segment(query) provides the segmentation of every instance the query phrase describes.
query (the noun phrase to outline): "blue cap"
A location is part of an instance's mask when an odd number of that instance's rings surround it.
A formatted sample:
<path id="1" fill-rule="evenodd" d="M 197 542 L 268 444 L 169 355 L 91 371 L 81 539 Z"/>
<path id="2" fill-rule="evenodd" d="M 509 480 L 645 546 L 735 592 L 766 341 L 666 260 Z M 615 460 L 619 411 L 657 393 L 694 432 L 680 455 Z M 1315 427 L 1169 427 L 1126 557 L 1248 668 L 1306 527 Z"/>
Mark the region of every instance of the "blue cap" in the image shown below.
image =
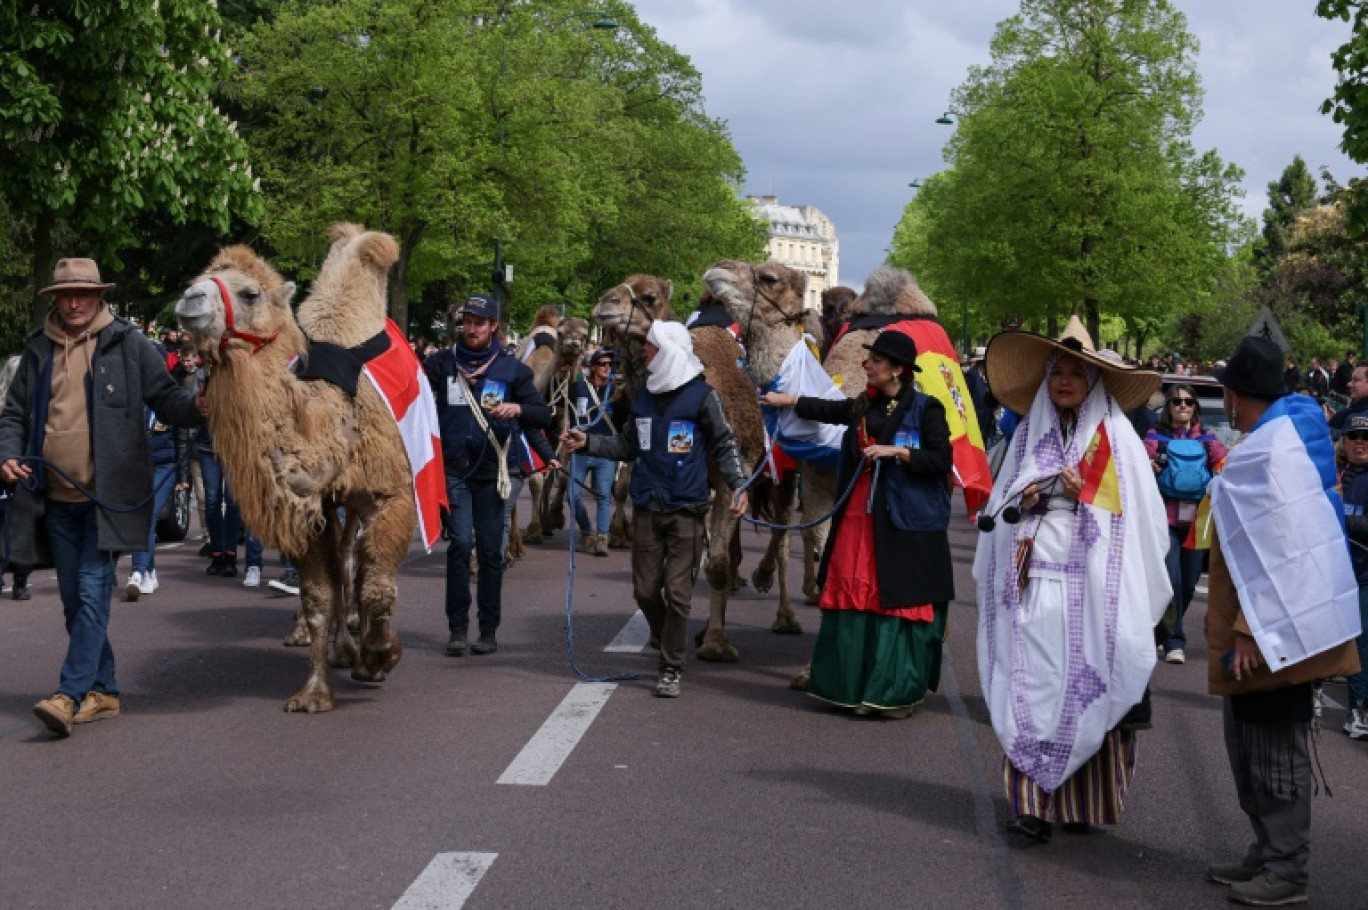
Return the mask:
<path id="1" fill-rule="evenodd" d="M 600 360 L 606 358 L 610 361 L 615 361 L 616 357 L 614 349 L 610 347 L 606 347 L 595 350 L 588 360 L 591 365 L 596 363 Z"/>
<path id="2" fill-rule="evenodd" d="M 457 316 L 469 315 L 497 321 L 499 317 L 499 310 L 498 303 L 494 297 L 484 294 L 475 294 L 466 298 Z"/>

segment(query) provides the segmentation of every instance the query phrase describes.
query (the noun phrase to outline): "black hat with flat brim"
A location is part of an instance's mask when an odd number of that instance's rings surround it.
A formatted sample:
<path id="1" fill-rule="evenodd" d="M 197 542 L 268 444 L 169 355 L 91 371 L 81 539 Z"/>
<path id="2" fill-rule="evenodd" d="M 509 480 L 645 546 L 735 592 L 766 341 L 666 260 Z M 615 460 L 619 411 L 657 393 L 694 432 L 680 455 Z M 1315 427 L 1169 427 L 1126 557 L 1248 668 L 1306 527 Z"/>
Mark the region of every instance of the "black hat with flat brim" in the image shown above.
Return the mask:
<path id="1" fill-rule="evenodd" d="M 920 368 L 916 364 L 918 353 L 915 343 L 911 337 L 897 330 L 886 329 L 879 332 L 872 344 L 864 345 L 867 350 L 909 367 L 914 371 L 920 372 Z"/>
<path id="2" fill-rule="evenodd" d="M 1238 394 L 1265 399 L 1277 399 L 1287 394 L 1284 376 L 1284 353 L 1278 345 L 1269 339 L 1258 336 L 1244 336 L 1226 366 L 1214 369 L 1211 374 L 1225 387 Z"/>

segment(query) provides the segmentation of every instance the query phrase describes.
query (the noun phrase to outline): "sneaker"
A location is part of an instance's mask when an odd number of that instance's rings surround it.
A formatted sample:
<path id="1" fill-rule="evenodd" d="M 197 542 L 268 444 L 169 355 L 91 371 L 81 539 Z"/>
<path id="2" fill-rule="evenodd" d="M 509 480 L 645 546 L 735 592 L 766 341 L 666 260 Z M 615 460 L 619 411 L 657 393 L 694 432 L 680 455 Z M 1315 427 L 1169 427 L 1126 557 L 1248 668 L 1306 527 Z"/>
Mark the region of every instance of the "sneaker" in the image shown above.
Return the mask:
<path id="1" fill-rule="evenodd" d="M 159 588 L 159 581 L 156 574 L 156 570 L 154 569 L 142 574 L 142 578 L 140 584 L 140 593 L 143 595 L 150 595 L 155 593 Z"/>
<path id="2" fill-rule="evenodd" d="M 15 584 L 12 590 L 11 595 L 12 600 L 19 601 L 26 601 L 31 599 L 31 592 L 27 581 Z"/>
<path id="3" fill-rule="evenodd" d="M 237 575 L 236 560 L 236 556 L 230 554 L 222 556 L 220 572 L 216 573 L 225 578 L 235 577 Z"/>
<path id="4" fill-rule="evenodd" d="M 142 580 L 142 573 L 134 571 L 129 574 L 125 587 L 125 600 L 129 602 L 136 602 L 141 594 Z"/>
<path id="5" fill-rule="evenodd" d="M 257 566 L 247 566 L 244 573 L 243 587 L 256 588 L 261 585 L 261 568 Z"/>
<path id="6" fill-rule="evenodd" d="M 1185 663 L 1185 654 L 1183 649 L 1180 648 L 1168 649 L 1164 657 L 1165 662 L 1172 664 L 1180 665 Z"/>
<path id="7" fill-rule="evenodd" d="M 299 596 L 299 577 L 297 571 L 293 569 L 287 569 L 280 577 L 269 582 L 268 587 L 283 594 L 290 596 Z"/>
<path id="8" fill-rule="evenodd" d="M 1308 899 L 1308 889 L 1306 883 L 1298 883 L 1287 880 L 1270 871 L 1263 870 L 1247 881 L 1233 884 L 1227 894 L 1227 899 L 1234 903 L 1256 906 L 1281 906 L 1306 903 Z"/>
<path id="9" fill-rule="evenodd" d="M 468 649 L 467 640 L 465 634 L 460 634 L 451 636 L 446 646 L 446 654 L 450 656 L 462 656 L 466 654 Z"/>
<path id="10" fill-rule="evenodd" d="M 1261 867 L 1257 865 L 1250 865 L 1242 860 L 1238 862 L 1223 864 L 1213 864 L 1206 869 L 1206 878 L 1213 882 L 1225 885 L 1232 885 L 1250 881 L 1260 873 Z"/>
<path id="11" fill-rule="evenodd" d="M 498 649 L 496 638 L 492 632 L 487 634 L 481 634 L 476 642 L 470 646 L 470 652 L 475 655 L 486 655 L 496 652 Z"/>
<path id="12" fill-rule="evenodd" d="M 1354 740 L 1363 740 L 1368 739 L 1368 709 L 1353 708 L 1343 727 L 1344 733 Z"/>
<path id="13" fill-rule="evenodd" d="M 120 701 L 118 696 L 92 691 L 85 697 L 73 719 L 73 724 L 80 724 L 118 717 L 120 713 Z"/>
<path id="14" fill-rule="evenodd" d="M 681 673 L 679 669 L 672 667 L 666 667 L 661 672 L 654 693 L 655 697 L 662 698 L 679 698 L 681 690 Z"/>
<path id="15" fill-rule="evenodd" d="M 75 707 L 71 698 L 61 693 L 57 693 L 37 703 L 33 709 L 34 714 L 40 719 L 49 730 L 58 735 L 64 737 L 70 735 L 75 711 Z"/>
<path id="16" fill-rule="evenodd" d="M 214 576 L 220 575 L 222 571 L 223 561 L 223 556 L 220 552 L 212 555 L 211 561 L 205 571 L 207 575 Z"/>

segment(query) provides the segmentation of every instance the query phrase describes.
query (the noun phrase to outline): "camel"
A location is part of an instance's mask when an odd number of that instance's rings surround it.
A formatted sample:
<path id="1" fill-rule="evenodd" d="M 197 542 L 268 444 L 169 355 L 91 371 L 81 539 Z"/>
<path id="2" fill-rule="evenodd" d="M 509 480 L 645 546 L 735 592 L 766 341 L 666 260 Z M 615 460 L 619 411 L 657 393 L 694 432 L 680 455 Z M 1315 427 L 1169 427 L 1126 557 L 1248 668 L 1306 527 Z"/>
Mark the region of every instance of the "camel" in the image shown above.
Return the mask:
<path id="1" fill-rule="evenodd" d="M 302 610 L 310 633 L 309 672 L 305 685 L 285 702 L 285 711 L 316 713 L 334 708 L 329 672 L 329 642 L 333 666 L 351 666 L 353 680 L 381 683 L 402 657 L 403 648 L 390 623 L 397 595 L 395 579 L 417 526 L 413 481 L 404 444 L 389 408 L 371 383 L 361 376 L 354 396 L 329 382 L 300 379 L 290 367 L 320 342 L 349 349 L 385 331 L 386 275 L 399 253 L 392 236 L 341 223 L 331 230 L 332 247 L 296 320 L 289 307 L 295 288 L 245 245 L 222 249 L 177 303 L 176 315 L 213 367 L 205 395 L 208 424 L 246 523 L 262 540 L 293 559 L 300 573 Z M 340 606 L 348 580 L 354 587 L 361 614 L 360 651 L 343 626 Z M 350 555 L 340 507 L 357 530 Z M 349 580 L 346 567 L 349 554 L 355 563 Z"/>
<path id="2" fill-rule="evenodd" d="M 810 328 L 811 312 L 804 309 L 806 278 L 802 273 L 776 262 L 755 264 L 725 259 L 708 269 L 703 278 L 708 294 L 721 301 L 741 329 L 747 353 L 747 372 L 756 387 L 763 387 L 779 373 L 781 364 Z M 791 509 L 796 478 L 801 475 L 804 519 L 825 514 L 834 505 L 836 474 L 809 462 L 800 462 L 798 474 L 789 476 L 779 490 L 784 505 L 779 511 L 780 523 L 786 523 Z M 770 579 L 778 573 L 781 599 L 786 597 L 786 573 L 789 556 L 787 532 L 777 530 L 752 579 L 758 591 L 768 590 Z M 827 521 L 802 531 L 804 561 L 803 592 L 807 603 L 816 604 L 821 596 L 815 580 L 828 529 Z"/>
<path id="3" fill-rule="evenodd" d="M 557 440 L 568 423 L 571 405 L 569 392 L 587 345 L 589 325 L 587 320 L 576 317 L 560 318 L 556 307 L 546 306 L 538 311 L 528 336 L 518 350 L 519 357 L 533 370 L 535 387 L 554 411 L 553 424 L 547 431 L 548 439 Z M 563 474 L 550 478 L 550 484 L 542 474 L 534 474 L 528 480 L 533 506 L 533 514 L 523 538 L 527 543 L 538 544 L 552 531 L 565 527 L 564 501 L 566 493 Z M 535 344 L 538 337 L 549 339 L 550 343 Z"/>
<path id="4" fill-rule="evenodd" d="M 657 319 L 678 321 L 669 304 L 673 284 L 650 275 L 634 275 L 603 294 L 593 312 L 593 318 L 618 345 L 623 376 L 622 399 L 631 402 L 645 382 L 646 368 L 643 345 L 652 322 Z M 727 329 L 709 326 L 692 330 L 694 352 L 705 367 L 704 378 L 719 394 L 744 464 L 751 471 L 764 453 L 764 431 L 755 386 L 737 364 L 739 348 Z M 697 655 L 700 660 L 733 662 L 739 660 L 739 651 L 728 638 L 725 626 L 726 611 L 739 551 L 738 520 L 729 513 L 732 495 L 716 466 L 710 466 L 709 477 L 714 492 L 708 518 L 708 556 L 704 568 L 710 591 L 710 609 L 707 625 L 698 642 Z M 772 628 L 774 632 L 796 634 L 801 630 L 791 605 L 781 600 Z M 758 483 L 750 488 L 752 500 L 765 495 Z"/>

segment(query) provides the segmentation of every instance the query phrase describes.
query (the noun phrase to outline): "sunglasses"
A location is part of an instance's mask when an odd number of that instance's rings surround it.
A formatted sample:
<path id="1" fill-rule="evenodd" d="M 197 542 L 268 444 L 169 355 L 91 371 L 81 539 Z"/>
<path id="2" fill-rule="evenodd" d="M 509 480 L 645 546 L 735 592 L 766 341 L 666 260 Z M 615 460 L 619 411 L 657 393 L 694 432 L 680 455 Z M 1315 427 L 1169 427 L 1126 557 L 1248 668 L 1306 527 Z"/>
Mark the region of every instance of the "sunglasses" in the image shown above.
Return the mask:
<path id="1" fill-rule="evenodd" d="M 611 366 L 612 362 L 607 360 L 603 360 L 594 363 L 593 366 L 596 367 L 600 367 Z"/>
<path id="2" fill-rule="evenodd" d="M 1176 397 L 1169 400 L 1169 404 L 1185 407 L 1194 407 L 1197 401 L 1193 398 L 1182 398 Z"/>
<path id="3" fill-rule="evenodd" d="M 1344 439 L 1351 442 L 1359 442 L 1368 441 L 1368 432 L 1352 432 L 1343 434 Z"/>

